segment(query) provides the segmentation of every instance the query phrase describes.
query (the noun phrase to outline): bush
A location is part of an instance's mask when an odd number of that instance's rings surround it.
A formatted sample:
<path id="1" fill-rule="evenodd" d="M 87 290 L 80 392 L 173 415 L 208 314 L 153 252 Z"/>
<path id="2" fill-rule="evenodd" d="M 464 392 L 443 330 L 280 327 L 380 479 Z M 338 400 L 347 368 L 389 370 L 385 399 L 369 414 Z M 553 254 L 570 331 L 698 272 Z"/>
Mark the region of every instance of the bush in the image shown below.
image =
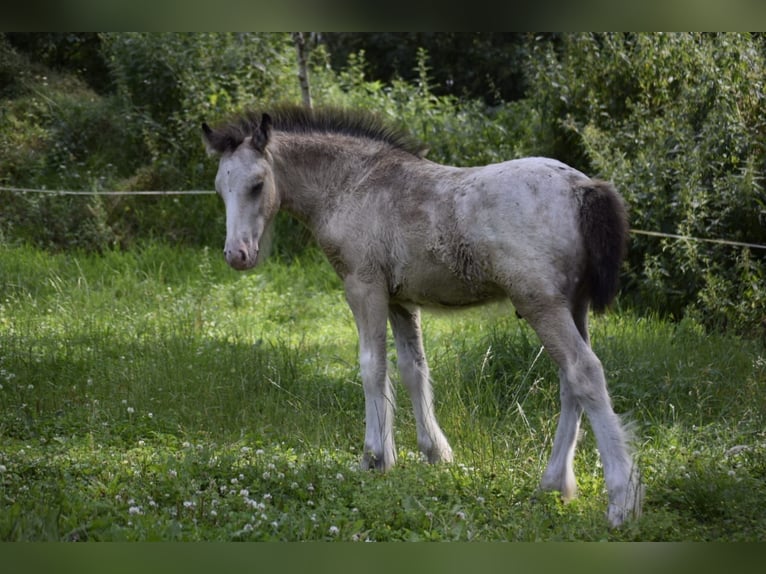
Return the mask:
<path id="1" fill-rule="evenodd" d="M 629 203 L 633 228 L 703 238 L 719 238 L 766 245 L 766 196 L 760 182 L 762 168 L 766 163 L 766 108 L 763 91 L 766 73 L 762 38 L 745 34 L 689 34 L 577 34 L 564 36 L 559 51 L 549 44 L 537 46 L 531 64 L 532 100 L 543 121 L 536 135 L 541 146 L 586 171 L 614 181 Z M 632 238 L 625 287 L 634 302 L 659 309 L 678 317 L 692 310 L 710 326 L 728 325 L 747 330 L 760 327 L 766 316 L 766 297 L 761 286 L 766 263 L 766 251 L 741 252 L 729 246 L 693 241 L 660 240 L 635 234 Z"/>
<path id="2" fill-rule="evenodd" d="M 0 34 L 0 96 L 13 95 L 18 88 L 18 79 L 23 69 L 23 58 L 17 53 L 4 34 Z"/>
<path id="3" fill-rule="evenodd" d="M 6 151 L 0 157 L 0 183 L 9 186 L 92 191 L 107 190 L 159 190 L 212 189 L 216 164 L 204 155 L 199 125 L 229 111 L 275 97 L 292 62 L 285 51 L 291 47 L 283 34 L 101 34 L 101 51 L 113 80 L 114 91 L 103 96 L 93 91 L 78 77 L 24 61 L 0 35 L 0 74 L 19 72 L 25 79 L 22 88 L 9 95 L 0 118 L 0 146 Z M 0 216 L 0 238 L 21 240 L 56 249 L 75 247 L 98 250 L 107 245 L 132 243 L 137 237 L 157 237 L 203 245 L 220 236 L 222 215 L 214 197 L 112 197 L 96 198 L 16 195 L 3 192 L 4 208 Z M 35 52 L 59 53 L 57 41 L 47 35 L 39 42 L 28 40 Z"/>
<path id="4" fill-rule="evenodd" d="M 33 73 L 26 67 L 23 92 L 18 97 L 6 100 L 0 120 L 0 147 L 5 151 L 0 157 L 0 185 L 62 190 L 98 191 L 109 187 L 114 181 L 131 173 L 147 155 L 140 138 L 135 137 L 133 118 L 121 108 L 115 98 L 98 96 L 80 81 L 68 75 Z M 3 237 L 21 239 L 41 246 L 59 248 L 75 247 L 98 250 L 114 243 L 115 238 L 107 225 L 109 204 L 98 197 L 67 197 L 3 192 L 3 209 L 0 215 L 0 231 Z"/>

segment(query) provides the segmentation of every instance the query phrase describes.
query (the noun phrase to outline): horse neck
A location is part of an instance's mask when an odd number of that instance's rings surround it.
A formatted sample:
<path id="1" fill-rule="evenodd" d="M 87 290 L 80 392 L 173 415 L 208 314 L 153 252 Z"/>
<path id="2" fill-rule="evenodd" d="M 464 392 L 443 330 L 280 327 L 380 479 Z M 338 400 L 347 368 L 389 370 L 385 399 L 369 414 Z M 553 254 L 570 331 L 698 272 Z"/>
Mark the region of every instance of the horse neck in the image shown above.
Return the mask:
<path id="1" fill-rule="evenodd" d="M 393 153 L 405 153 L 388 147 L 383 143 L 337 134 L 295 134 L 284 132 L 274 132 L 269 148 L 271 152 L 275 181 L 280 196 L 281 208 L 309 224 L 317 218 L 321 218 L 348 194 L 363 187 L 371 172 L 377 168 L 383 155 Z"/>

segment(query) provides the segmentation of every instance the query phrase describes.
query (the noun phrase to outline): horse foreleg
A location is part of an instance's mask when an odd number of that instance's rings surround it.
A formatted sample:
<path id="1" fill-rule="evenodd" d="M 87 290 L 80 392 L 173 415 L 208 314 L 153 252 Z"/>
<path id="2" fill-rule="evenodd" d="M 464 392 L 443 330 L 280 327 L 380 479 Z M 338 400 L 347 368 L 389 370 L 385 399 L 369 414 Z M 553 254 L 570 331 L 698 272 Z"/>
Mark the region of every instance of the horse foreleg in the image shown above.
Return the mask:
<path id="1" fill-rule="evenodd" d="M 436 419 L 432 389 L 427 362 L 423 346 L 420 322 L 420 314 L 418 310 L 411 311 L 399 305 L 390 305 L 389 310 L 389 317 L 397 349 L 397 361 L 402 380 L 409 393 L 415 414 L 418 447 L 430 463 L 445 462 L 452 462 L 452 450 Z"/>
<path id="2" fill-rule="evenodd" d="M 363 469 L 375 469 L 384 471 L 395 465 L 396 455 L 393 433 L 393 426 L 395 397 L 387 373 L 386 342 L 387 327 L 386 318 L 388 299 L 386 292 L 378 286 L 358 280 L 352 275 L 345 279 L 346 297 L 355 319 L 359 336 L 359 361 L 365 399 L 365 435 L 364 448 L 361 464 Z"/>

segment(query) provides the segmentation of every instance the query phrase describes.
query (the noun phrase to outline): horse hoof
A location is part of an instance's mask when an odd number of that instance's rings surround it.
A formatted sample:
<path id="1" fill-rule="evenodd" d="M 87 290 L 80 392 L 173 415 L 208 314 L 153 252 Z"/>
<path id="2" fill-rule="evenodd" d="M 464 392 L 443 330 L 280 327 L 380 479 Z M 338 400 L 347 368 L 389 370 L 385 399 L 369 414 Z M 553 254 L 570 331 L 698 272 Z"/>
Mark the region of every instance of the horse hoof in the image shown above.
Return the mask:
<path id="1" fill-rule="evenodd" d="M 453 463 L 453 454 L 451 448 L 445 449 L 433 449 L 425 453 L 427 459 L 430 464 L 449 463 Z"/>
<path id="2" fill-rule="evenodd" d="M 372 471 L 385 472 L 391 468 L 394 464 L 393 460 L 387 461 L 385 456 L 378 456 L 371 452 L 365 452 L 360 463 L 360 467 L 363 471 L 372 470 Z"/>
<path id="3" fill-rule="evenodd" d="M 615 502 L 610 503 L 607 510 L 607 519 L 611 527 L 617 528 L 629 521 L 638 519 L 641 516 L 644 491 L 643 485 L 631 482 L 629 486 L 627 494 L 623 498 L 623 503 L 619 504 Z"/>

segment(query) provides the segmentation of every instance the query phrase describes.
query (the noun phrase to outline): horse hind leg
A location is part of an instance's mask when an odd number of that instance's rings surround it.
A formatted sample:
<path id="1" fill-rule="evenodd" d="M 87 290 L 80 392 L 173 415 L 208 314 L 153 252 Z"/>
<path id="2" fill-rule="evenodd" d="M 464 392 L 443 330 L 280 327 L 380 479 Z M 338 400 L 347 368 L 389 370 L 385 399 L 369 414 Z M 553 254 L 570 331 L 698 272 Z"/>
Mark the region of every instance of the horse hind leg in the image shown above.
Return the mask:
<path id="1" fill-rule="evenodd" d="M 601 363 L 580 331 L 584 326 L 581 316 L 576 320 L 565 305 L 554 306 L 524 314 L 545 346 L 549 354 L 559 367 L 562 403 L 562 413 L 557 431 L 550 463 L 543 477 L 543 488 L 561 490 L 563 496 L 573 495 L 574 477 L 571 461 L 573 457 L 580 412 L 585 411 L 595 436 L 603 466 L 609 501 L 607 517 L 612 526 L 618 526 L 626 520 L 639 515 L 642 495 L 640 483 L 632 457 L 628 450 L 626 434 L 619 419 L 612 408 Z"/>
<path id="2" fill-rule="evenodd" d="M 411 311 L 401 306 L 393 304 L 389 308 L 389 319 L 393 332 L 397 350 L 397 360 L 403 384 L 407 389 L 411 399 L 416 421 L 417 440 L 419 448 L 430 463 L 451 462 L 453 458 L 452 450 L 436 419 L 434 408 L 434 403 L 428 367 L 422 342 L 419 310 Z"/>
<path id="3" fill-rule="evenodd" d="M 577 493 L 577 488 L 573 465 L 575 451 L 578 438 L 581 417 L 583 410 L 567 381 L 565 371 L 559 370 L 560 384 L 560 395 L 561 411 L 554 439 L 551 456 L 540 485 L 543 490 L 558 491 L 561 495 L 562 499 L 566 501 L 573 499 Z"/>
<path id="4" fill-rule="evenodd" d="M 576 495 L 577 489 L 573 466 L 574 455 L 578 439 L 581 418 L 583 410 L 570 385 L 565 371 L 559 369 L 561 411 L 554 439 L 551 456 L 542 480 L 541 487 L 545 490 L 558 491 L 564 500 L 572 500 Z M 588 304 L 585 300 L 583 304 L 576 304 L 573 314 L 573 318 L 580 334 L 586 343 L 590 344 L 587 326 L 588 318 Z"/>

